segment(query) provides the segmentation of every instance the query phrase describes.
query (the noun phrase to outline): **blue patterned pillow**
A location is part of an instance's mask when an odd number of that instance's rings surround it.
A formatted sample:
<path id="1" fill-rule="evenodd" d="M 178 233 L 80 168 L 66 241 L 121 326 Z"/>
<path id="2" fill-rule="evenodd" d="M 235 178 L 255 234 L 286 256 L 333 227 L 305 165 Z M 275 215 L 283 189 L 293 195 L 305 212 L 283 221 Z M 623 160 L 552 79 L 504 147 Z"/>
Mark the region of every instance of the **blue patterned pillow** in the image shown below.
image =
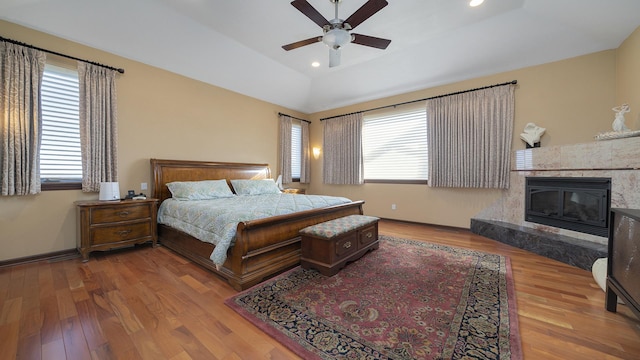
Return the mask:
<path id="1" fill-rule="evenodd" d="M 225 179 L 220 180 L 189 181 L 185 182 L 173 182 L 166 184 L 172 194 L 173 198 L 179 200 L 205 200 L 219 198 L 230 197 L 234 196 Z"/>
<path id="2" fill-rule="evenodd" d="M 281 193 L 273 179 L 255 180 L 241 180 L 231 180 L 231 183 L 236 194 L 239 195 L 253 195 L 270 194 Z"/>

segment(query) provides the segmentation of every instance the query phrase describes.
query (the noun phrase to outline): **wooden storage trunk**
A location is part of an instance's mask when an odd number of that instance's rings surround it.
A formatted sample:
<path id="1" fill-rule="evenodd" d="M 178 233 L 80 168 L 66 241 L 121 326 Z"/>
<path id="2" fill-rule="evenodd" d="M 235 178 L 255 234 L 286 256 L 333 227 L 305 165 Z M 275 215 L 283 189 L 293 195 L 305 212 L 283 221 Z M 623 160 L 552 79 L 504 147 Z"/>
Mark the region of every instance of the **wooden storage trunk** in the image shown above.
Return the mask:
<path id="1" fill-rule="evenodd" d="M 315 269 L 326 276 L 333 276 L 350 261 L 356 260 L 369 251 L 379 248 L 378 235 L 378 218 L 364 215 L 351 215 L 311 226 L 300 230 L 301 240 L 301 266 L 306 269 Z"/>

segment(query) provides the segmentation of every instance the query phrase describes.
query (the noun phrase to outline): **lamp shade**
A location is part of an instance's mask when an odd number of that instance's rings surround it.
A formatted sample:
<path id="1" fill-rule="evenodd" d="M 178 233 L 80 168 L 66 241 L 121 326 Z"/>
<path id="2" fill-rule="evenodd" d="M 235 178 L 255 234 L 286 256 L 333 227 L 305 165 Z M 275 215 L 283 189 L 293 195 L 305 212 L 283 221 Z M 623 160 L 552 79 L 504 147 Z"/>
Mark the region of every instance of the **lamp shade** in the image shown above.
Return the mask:
<path id="1" fill-rule="evenodd" d="M 346 30 L 338 28 L 334 28 L 325 33 L 322 40 L 326 45 L 333 49 L 339 49 L 344 45 L 352 41 L 351 34 Z"/>
<path id="2" fill-rule="evenodd" d="M 99 200 L 104 201 L 109 201 L 120 200 L 119 182 L 101 182 L 100 185 Z"/>

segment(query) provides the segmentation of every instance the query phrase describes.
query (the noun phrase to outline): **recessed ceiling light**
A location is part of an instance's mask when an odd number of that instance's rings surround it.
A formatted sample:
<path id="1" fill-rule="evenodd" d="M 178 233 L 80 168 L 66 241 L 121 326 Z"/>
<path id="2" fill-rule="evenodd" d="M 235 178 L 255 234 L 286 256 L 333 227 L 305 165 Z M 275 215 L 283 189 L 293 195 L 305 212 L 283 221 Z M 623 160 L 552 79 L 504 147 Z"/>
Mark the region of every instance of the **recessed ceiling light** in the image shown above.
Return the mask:
<path id="1" fill-rule="evenodd" d="M 484 1 L 485 0 L 472 0 L 469 2 L 469 6 L 474 7 L 481 5 Z"/>
<path id="2" fill-rule="evenodd" d="M 316 61 L 312 62 L 311 66 L 314 67 L 319 67 L 320 65 L 320 63 Z"/>

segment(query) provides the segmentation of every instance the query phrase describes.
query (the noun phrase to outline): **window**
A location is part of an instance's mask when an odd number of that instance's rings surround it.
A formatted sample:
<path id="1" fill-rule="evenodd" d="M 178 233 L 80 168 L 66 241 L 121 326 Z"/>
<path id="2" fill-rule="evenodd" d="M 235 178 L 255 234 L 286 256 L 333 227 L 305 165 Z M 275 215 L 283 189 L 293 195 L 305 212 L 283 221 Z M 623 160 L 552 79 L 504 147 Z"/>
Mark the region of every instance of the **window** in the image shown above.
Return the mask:
<path id="1" fill-rule="evenodd" d="M 80 189 L 82 180 L 82 164 L 79 125 L 79 85 L 77 71 L 46 64 L 41 89 L 42 117 L 42 139 L 40 151 L 40 174 L 43 190 L 68 189 Z"/>
<path id="2" fill-rule="evenodd" d="M 301 172 L 302 156 L 302 128 L 300 124 L 293 123 L 291 131 L 291 170 L 292 180 L 296 181 L 300 181 Z"/>
<path id="3" fill-rule="evenodd" d="M 363 125 L 364 178 L 366 182 L 426 183 L 428 174 L 428 160 L 426 108 L 399 111 L 395 110 L 363 116 Z"/>

